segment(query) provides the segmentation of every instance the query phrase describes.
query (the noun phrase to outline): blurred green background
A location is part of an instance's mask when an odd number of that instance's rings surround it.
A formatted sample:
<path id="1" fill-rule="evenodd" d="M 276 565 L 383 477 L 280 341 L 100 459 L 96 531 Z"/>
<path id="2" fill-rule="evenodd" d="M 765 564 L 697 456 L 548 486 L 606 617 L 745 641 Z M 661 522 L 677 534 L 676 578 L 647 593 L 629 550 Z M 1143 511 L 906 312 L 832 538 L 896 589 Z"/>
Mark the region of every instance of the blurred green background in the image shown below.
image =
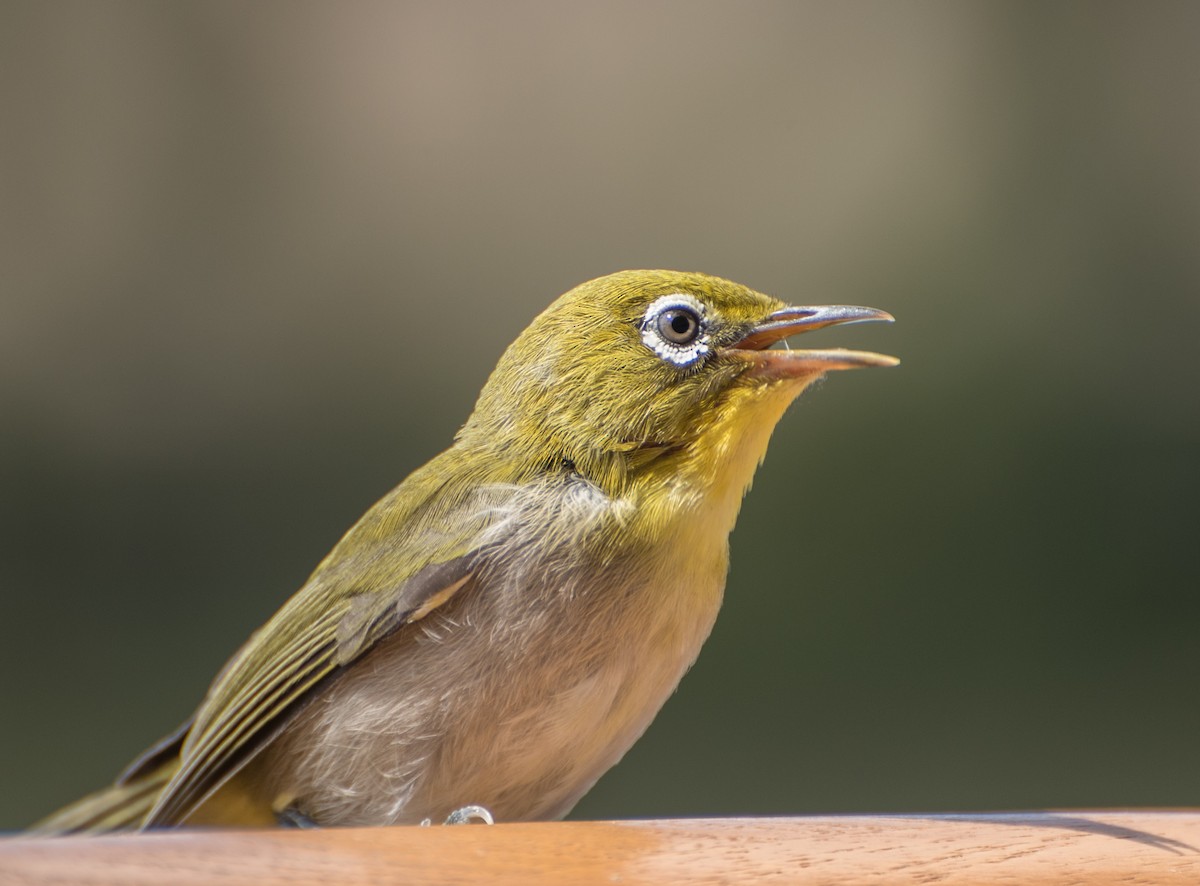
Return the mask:
<path id="1" fill-rule="evenodd" d="M 592 276 L 639 265 L 709 271 L 797 302 L 870 304 L 894 312 L 897 325 L 826 330 L 809 341 L 897 353 L 900 369 L 834 375 L 785 417 L 736 530 L 726 606 L 701 659 L 644 738 L 575 810 L 578 817 L 1199 804 L 1200 470 L 1200 5 L 1188 3 L 303 3 L 7 2 L 0 20 L 0 829 L 17 827 L 111 778 L 133 755 L 185 717 L 229 653 L 283 601 L 365 507 L 449 441 L 502 348 L 557 294 Z"/>

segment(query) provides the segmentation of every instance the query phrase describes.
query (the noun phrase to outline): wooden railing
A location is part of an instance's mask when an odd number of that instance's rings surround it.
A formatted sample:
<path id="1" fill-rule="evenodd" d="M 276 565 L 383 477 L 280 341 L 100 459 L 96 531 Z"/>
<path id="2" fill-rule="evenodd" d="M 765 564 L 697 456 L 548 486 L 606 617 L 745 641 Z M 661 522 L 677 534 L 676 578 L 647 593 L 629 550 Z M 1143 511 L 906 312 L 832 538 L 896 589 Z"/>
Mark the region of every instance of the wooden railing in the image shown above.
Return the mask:
<path id="1" fill-rule="evenodd" d="M 479 884 L 483 886 L 539 886 L 543 884 L 889 884 L 1057 884 L 1200 885 L 1200 811 L 1147 811 L 671 820 L 270 831 L 180 831 L 104 837 L 33 838 L 16 835 L 0 839 L 0 884 L 27 884 L 231 886 L 315 886 L 319 884 Z"/>

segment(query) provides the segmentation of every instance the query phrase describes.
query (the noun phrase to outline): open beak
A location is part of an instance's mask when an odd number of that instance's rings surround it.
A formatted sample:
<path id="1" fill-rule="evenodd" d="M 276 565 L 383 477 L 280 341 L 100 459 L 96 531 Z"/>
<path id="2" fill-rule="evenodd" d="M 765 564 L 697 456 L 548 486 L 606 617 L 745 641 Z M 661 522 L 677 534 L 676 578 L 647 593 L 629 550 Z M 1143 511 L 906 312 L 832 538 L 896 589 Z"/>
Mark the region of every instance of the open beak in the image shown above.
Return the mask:
<path id="1" fill-rule="evenodd" d="M 728 347 L 726 352 L 753 362 L 753 374 L 778 379 L 810 376 L 833 370 L 878 366 L 894 366 L 900 362 L 897 358 L 872 352 L 837 349 L 817 350 L 767 349 L 773 344 L 796 334 L 833 325 L 869 321 L 894 322 L 892 315 L 877 309 L 854 306 L 824 305 L 788 307 L 773 313 L 754 327 L 739 341 Z"/>

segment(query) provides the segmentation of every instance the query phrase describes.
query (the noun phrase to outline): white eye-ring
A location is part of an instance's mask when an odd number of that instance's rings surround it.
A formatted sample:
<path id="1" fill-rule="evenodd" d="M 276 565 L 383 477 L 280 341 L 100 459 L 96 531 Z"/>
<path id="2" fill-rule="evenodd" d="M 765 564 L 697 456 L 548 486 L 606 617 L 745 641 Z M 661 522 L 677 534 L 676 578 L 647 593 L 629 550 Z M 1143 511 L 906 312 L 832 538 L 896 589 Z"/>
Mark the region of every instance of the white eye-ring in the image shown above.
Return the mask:
<path id="1" fill-rule="evenodd" d="M 705 307 L 699 300 L 688 294 L 677 293 L 661 296 L 648 306 L 640 326 L 643 342 L 661 358 L 678 366 L 688 366 L 703 357 L 709 350 Z"/>

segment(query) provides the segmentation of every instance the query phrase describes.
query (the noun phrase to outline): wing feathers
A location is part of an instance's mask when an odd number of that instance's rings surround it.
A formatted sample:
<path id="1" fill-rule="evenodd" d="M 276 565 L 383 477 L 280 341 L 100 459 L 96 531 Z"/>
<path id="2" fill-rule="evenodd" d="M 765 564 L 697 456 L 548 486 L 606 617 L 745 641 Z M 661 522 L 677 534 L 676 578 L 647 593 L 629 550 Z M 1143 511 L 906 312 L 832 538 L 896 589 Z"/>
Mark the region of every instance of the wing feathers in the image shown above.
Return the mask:
<path id="1" fill-rule="evenodd" d="M 183 744 L 181 765 L 143 821 L 143 828 L 169 826 L 181 823 L 283 728 L 311 690 L 399 627 L 421 618 L 443 604 L 471 580 L 471 557 L 462 556 L 425 567 L 392 592 L 341 593 L 318 582 L 306 586 L 243 648 L 214 684 Z"/>

